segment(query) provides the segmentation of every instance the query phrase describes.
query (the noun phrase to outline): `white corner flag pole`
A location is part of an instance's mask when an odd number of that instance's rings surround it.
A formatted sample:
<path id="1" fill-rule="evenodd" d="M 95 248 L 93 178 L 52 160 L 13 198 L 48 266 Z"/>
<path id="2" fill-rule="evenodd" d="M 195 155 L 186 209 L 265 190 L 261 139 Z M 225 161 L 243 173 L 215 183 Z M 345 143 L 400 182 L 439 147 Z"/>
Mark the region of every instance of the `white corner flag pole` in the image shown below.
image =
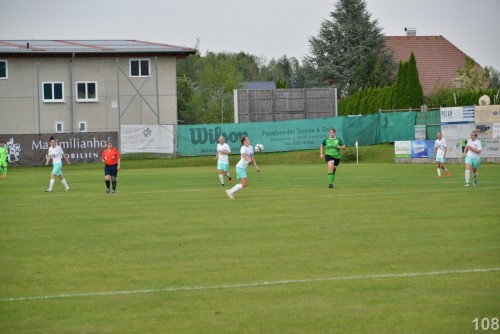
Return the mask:
<path id="1" fill-rule="evenodd" d="M 359 157 L 358 144 L 358 140 L 356 137 L 355 147 L 356 145 L 356 159 L 358 165 L 359 162 Z"/>

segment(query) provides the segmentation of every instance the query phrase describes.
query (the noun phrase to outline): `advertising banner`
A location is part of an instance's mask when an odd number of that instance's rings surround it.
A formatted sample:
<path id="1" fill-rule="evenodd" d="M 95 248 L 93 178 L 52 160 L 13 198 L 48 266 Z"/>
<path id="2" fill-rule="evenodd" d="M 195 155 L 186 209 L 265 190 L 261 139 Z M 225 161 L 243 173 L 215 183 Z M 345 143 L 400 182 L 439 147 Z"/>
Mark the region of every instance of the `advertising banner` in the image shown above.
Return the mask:
<path id="1" fill-rule="evenodd" d="M 493 123 L 492 126 L 492 138 L 500 138 L 500 123 Z"/>
<path id="2" fill-rule="evenodd" d="M 475 109 L 475 123 L 477 124 L 500 123 L 500 105 L 488 105 L 486 106 L 476 106 Z"/>
<path id="3" fill-rule="evenodd" d="M 426 125 L 415 125 L 415 140 L 426 140 Z"/>
<path id="4" fill-rule="evenodd" d="M 166 153 L 170 154 L 174 153 L 174 129 L 173 125 L 123 125 L 120 127 L 121 131 L 121 153 Z"/>
<path id="5" fill-rule="evenodd" d="M 335 128 L 337 137 L 343 138 L 342 127 L 342 119 L 337 117 L 327 118 L 274 122 L 264 122 L 229 124 L 189 125 L 178 126 L 178 153 L 182 156 L 215 155 L 219 137 L 224 135 L 226 143 L 230 146 L 232 153 L 238 153 L 241 145 L 240 140 L 242 136 L 249 136 L 253 146 L 258 143 L 262 144 L 267 152 L 300 150 L 318 148 L 323 140 L 328 137 L 330 128 Z"/>
<path id="6" fill-rule="evenodd" d="M 472 123 L 468 123 L 470 124 L 451 124 L 441 125 L 441 130 L 443 137 L 444 138 L 448 141 L 449 139 L 468 138 L 470 137 L 470 133 L 475 130 L 476 130 L 476 125 Z"/>
<path id="7" fill-rule="evenodd" d="M 441 120 L 441 124 L 454 124 L 475 123 L 475 106 L 467 106 L 465 107 L 446 107 L 440 108 Z"/>
<path id="8" fill-rule="evenodd" d="M 411 158 L 411 141 L 396 141 L 395 144 L 395 157 L 400 158 Z"/>
<path id="9" fill-rule="evenodd" d="M 50 145 L 49 138 L 54 136 L 58 144 L 63 150 L 70 160 L 72 164 L 92 162 L 100 162 L 101 158 L 102 152 L 106 146 L 106 141 L 111 138 L 116 144 L 118 137 L 118 132 L 81 132 L 77 133 L 59 133 L 52 135 L 48 134 L 12 134 L 2 135 L 9 153 L 8 157 L 10 166 L 17 166 L 40 165 L 45 164 L 47 151 Z"/>

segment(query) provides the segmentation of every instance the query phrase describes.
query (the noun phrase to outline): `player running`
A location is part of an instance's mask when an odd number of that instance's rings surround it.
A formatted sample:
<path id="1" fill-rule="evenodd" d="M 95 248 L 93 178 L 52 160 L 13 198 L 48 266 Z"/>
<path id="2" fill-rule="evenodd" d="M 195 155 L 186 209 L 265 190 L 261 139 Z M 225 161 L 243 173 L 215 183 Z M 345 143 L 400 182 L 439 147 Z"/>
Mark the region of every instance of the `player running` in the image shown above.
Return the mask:
<path id="1" fill-rule="evenodd" d="M 217 150 L 216 154 L 215 159 L 217 159 L 217 165 L 218 173 L 221 185 L 224 186 L 224 177 L 227 176 L 230 184 L 232 181 L 232 177 L 228 171 L 229 165 L 229 155 L 231 152 L 229 145 L 225 143 L 225 139 L 222 135 L 219 138 L 219 143 L 216 149 Z"/>
<path id="2" fill-rule="evenodd" d="M 59 178 L 65 187 L 66 191 L 70 190 L 69 186 L 62 173 L 62 158 L 68 163 L 66 164 L 71 164 L 68 157 L 64 153 L 61 147 L 57 145 L 54 137 L 50 137 L 50 146 L 48 150 L 47 159 L 45 165 L 47 166 L 52 158 L 53 169 L 51 173 L 51 177 L 49 187 L 45 192 L 52 192 L 55 181 L 55 175 Z"/>
<path id="3" fill-rule="evenodd" d="M 102 154 L 102 162 L 105 164 L 104 169 L 106 192 L 110 194 L 110 180 L 112 187 L 112 193 L 114 194 L 116 190 L 117 180 L 116 180 L 118 172 L 120 169 L 120 155 L 117 149 L 113 147 L 113 144 L 111 140 L 107 140 L 107 146 L 104 150 Z"/>
<path id="4" fill-rule="evenodd" d="M 480 165 L 480 155 L 482 150 L 482 146 L 481 141 L 477 139 L 477 133 L 472 132 L 469 139 L 467 141 L 466 146 L 464 152 L 466 155 L 465 161 L 466 165 L 465 176 L 465 187 L 469 187 L 470 177 L 470 170 L 472 166 L 474 178 L 473 183 L 476 188 L 478 184 L 478 173 L 477 171 Z"/>
<path id="5" fill-rule="evenodd" d="M 0 177 L 5 178 L 7 177 L 8 159 L 8 150 L 7 148 L 2 140 L 0 140 L 0 171 L 1 175 Z"/>
<path id="6" fill-rule="evenodd" d="M 338 168 L 340 161 L 340 150 L 344 150 L 346 146 L 343 143 L 342 139 L 336 137 L 336 130 L 333 128 L 330 129 L 329 137 L 324 140 L 320 146 L 320 158 L 323 159 L 324 158 L 327 164 L 328 170 L 328 179 L 329 181 L 328 188 L 333 188 L 333 184 L 335 176 L 336 170 Z"/>
<path id="7" fill-rule="evenodd" d="M 449 177 L 450 173 L 445 166 L 445 161 L 447 150 L 446 140 L 442 137 L 442 133 L 438 131 L 437 135 L 437 139 L 435 141 L 434 150 L 435 156 L 435 160 L 437 164 L 437 172 L 438 178 L 441 178 L 441 169 L 444 169 L 445 171 L 446 176 Z"/>
<path id="8" fill-rule="evenodd" d="M 240 183 L 233 186 L 230 190 L 226 190 L 226 194 L 230 199 L 234 199 L 234 193 L 246 187 L 247 185 L 247 168 L 249 163 L 253 163 L 258 173 L 260 170 L 254 158 L 254 152 L 252 147 L 250 144 L 250 140 L 248 136 L 241 137 L 241 145 L 242 145 L 240 150 L 241 156 L 240 160 L 236 166 L 237 177 L 240 181 Z"/>

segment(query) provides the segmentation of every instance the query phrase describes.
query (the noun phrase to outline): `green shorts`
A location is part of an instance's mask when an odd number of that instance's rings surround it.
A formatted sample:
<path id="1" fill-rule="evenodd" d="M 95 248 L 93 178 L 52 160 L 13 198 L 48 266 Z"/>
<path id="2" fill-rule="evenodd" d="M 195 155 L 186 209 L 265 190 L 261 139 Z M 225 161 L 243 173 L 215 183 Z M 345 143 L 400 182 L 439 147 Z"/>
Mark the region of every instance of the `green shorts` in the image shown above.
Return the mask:
<path id="1" fill-rule="evenodd" d="M 243 168 L 239 167 L 236 167 L 237 178 L 239 179 L 246 178 L 247 178 L 247 170 Z"/>
<path id="2" fill-rule="evenodd" d="M 217 170 L 223 170 L 221 171 L 227 172 L 228 170 L 229 164 L 223 163 L 218 162 L 217 165 Z"/>
<path id="3" fill-rule="evenodd" d="M 60 163 L 54 163 L 53 165 L 53 169 L 51 174 L 58 176 L 62 175 L 62 162 L 58 162 Z"/>
<path id="4" fill-rule="evenodd" d="M 480 165 L 480 158 L 472 158 L 468 156 L 466 156 L 465 161 L 465 163 L 471 165 L 473 169 L 474 168 L 478 168 Z"/>
<path id="5" fill-rule="evenodd" d="M 445 159 L 441 157 L 442 158 L 436 158 L 435 161 L 441 163 L 445 163 Z"/>

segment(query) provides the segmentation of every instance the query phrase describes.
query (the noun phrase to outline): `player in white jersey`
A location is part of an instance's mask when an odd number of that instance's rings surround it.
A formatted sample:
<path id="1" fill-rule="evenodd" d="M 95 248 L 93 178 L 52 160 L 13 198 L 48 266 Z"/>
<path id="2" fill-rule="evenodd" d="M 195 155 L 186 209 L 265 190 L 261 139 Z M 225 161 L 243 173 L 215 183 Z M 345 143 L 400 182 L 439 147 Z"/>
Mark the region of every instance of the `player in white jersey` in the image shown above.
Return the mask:
<path id="1" fill-rule="evenodd" d="M 438 178 L 441 178 L 441 169 L 444 169 L 445 171 L 446 176 L 448 177 L 451 175 L 445 166 L 445 161 L 447 150 L 446 140 L 442 137 L 442 133 L 438 131 L 437 136 L 437 140 L 436 138 L 434 148 L 435 154 L 435 160 L 437 164 L 437 170 Z"/>
<path id="2" fill-rule="evenodd" d="M 481 141 L 477 139 L 477 132 L 472 132 L 469 139 L 467 141 L 466 146 L 464 152 L 466 155 L 465 161 L 466 165 L 465 176 L 465 180 L 466 182 L 465 187 L 469 187 L 470 177 L 470 172 L 471 166 L 473 171 L 474 179 L 473 183 L 476 188 L 478 184 L 478 173 L 477 171 L 479 167 L 480 163 L 480 155 L 482 150 L 482 146 Z"/>
<path id="3" fill-rule="evenodd" d="M 45 192 L 52 192 L 55 181 L 55 176 L 58 176 L 61 181 L 65 187 L 66 191 L 70 190 L 69 186 L 66 181 L 62 173 L 62 158 L 69 164 L 71 164 L 68 157 L 64 153 L 61 147 L 57 145 L 54 137 L 50 137 L 50 146 L 48 151 L 47 158 L 45 165 L 47 165 L 52 158 L 53 169 L 51 173 L 51 177 L 49 187 Z"/>
<path id="4" fill-rule="evenodd" d="M 216 149 L 217 150 L 216 154 L 215 159 L 217 159 L 217 168 L 220 181 L 221 185 L 224 186 L 224 177 L 227 176 L 230 183 L 232 183 L 232 179 L 230 173 L 228 172 L 229 164 L 229 155 L 231 152 L 229 145 L 225 143 L 225 139 L 222 135 L 219 138 L 219 143 Z"/>
<path id="5" fill-rule="evenodd" d="M 247 186 L 247 168 L 249 163 L 253 163 L 258 173 L 260 170 L 254 158 L 254 152 L 252 147 L 250 144 L 250 140 L 248 136 L 241 137 L 241 143 L 242 145 L 240 150 L 241 156 L 240 160 L 236 166 L 237 177 L 240 181 L 240 183 L 233 186 L 230 190 L 226 190 L 226 195 L 231 199 L 235 198 L 233 194 Z"/>

